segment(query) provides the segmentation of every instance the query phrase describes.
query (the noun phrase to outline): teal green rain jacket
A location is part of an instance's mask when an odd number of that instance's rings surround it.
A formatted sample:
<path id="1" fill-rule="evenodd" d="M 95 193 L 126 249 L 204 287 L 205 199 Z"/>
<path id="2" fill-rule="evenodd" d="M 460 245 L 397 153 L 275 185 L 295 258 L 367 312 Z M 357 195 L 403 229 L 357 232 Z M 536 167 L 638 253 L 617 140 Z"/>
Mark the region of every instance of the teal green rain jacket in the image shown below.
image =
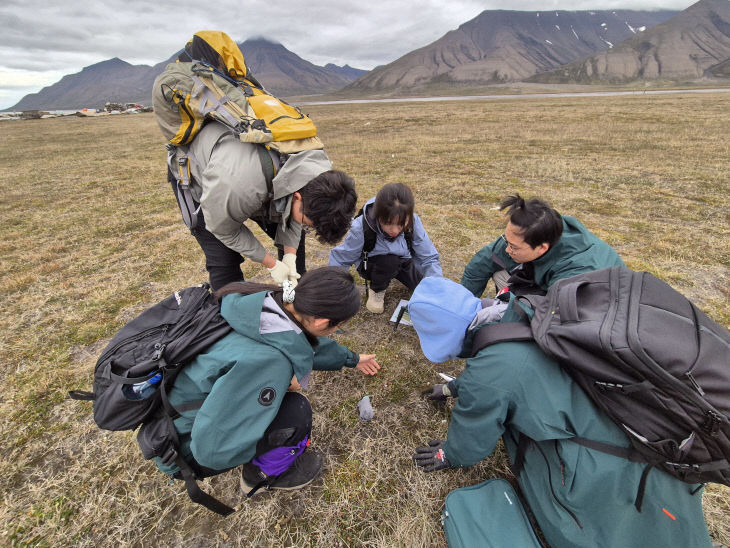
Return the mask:
<path id="1" fill-rule="evenodd" d="M 641 475 L 646 465 L 592 450 L 568 440 L 574 435 L 627 448 L 631 444 L 623 432 L 591 402 L 579 386 L 532 342 L 504 342 L 487 347 L 468 360 L 464 372 L 451 385 L 458 395 L 444 446 L 446 457 L 453 466 L 471 466 L 490 455 L 502 436 L 513 465 L 520 432 L 537 441 L 527 449 L 519 484 L 551 548 L 575 547 L 658 548 L 711 546 L 702 510 L 701 491 L 695 486 L 684 483 L 655 468 L 649 473 L 641 514 L 634 506 Z M 515 320 L 514 312 L 508 309 L 503 320 Z"/>
<path id="2" fill-rule="evenodd" d="M 175 406 L 204 399 L 203 406 L 196 410 L 184 411 L 174 423 L 180 439 L 180 455 L 187 460 L 192 456 L 200 465 L 217 470 L 223 470 L 249 462 L 254 455 L 257 443 L 275 417 L 294 374 L 300 382 L 311 370 L 339 370 L 344 366 L 353 367 L 359 362 L 359 356 L 328 338 L 320 337 L 314 348 L 299 327 L 291 321 L 271 297 L 263 292 L 247 296 L 233 293 L 222 298 L 221 313 L 234 330 L 199 355 L 179 374 L 169 395 L 170 402 Z M 166 467 L 156 458 L 160 470 L 169 474 L 176 472 L 178 467 Z"/>
<path id="3" fill-rule="evenodd" d="M 546 290 L 559 279 L 614 266 L 624 266 L 623 261 L 611 247 L 589 231 L 583 224 L 573 217 L 563 216 L 563 232 L 560 240 L 541 257 L 532 262 L 535 270 L 535 281 L 542 289 Z M 496 271 L 513 269 L 518 263 L 512 260 L 506 250 L 506 243 L 501 237 L 477 252 L 467 265 L 460 283 L 476 296 L 480 298 L 488 282 Z"/>

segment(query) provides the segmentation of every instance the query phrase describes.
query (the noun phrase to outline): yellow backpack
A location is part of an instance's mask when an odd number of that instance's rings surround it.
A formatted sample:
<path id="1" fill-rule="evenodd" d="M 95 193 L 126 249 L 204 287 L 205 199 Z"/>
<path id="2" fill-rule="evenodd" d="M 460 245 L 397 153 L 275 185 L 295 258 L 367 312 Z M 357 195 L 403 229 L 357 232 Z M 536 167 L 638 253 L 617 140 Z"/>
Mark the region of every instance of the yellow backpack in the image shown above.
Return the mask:
<path id="1" fill-rule="evenodd" d="M 240 48 L 226 33 L 219 31 L 200 31 L 195 34 L 185 47 L 185 52 L 177 62 L 168 64 L 164 71 L 155 79 L 152 98 L 156 120 L 167 142 L 169 171 L 168 178 L 173 187 L 185 224 L 191 229 L 196 228 L 199 205 L 193 198 L 190 189 L 192 177 L 189 163 L 196 162 L 187 148 L 207 120 L 215 120 L 225 125 L 244 142 L 263 145 L 256 148 L 260 158 L 270 197 L 273 196 L 273 178 L 286 155 L 324 148 L 312 120 L 298 109 L 268 93 L 249 71 Z"/>
<path id="2" fill-rule="evenodd" d="M 215 120 L 229 127 L 244 142 L 263 144 L 283 154 L 290 154 L 306 150 L 323 149 L 323 144 L 316 134 L 316 128 L 312 120 L 298 109 L 268 93 L 249 71 L 240 48 L 228 35 L 220 31 L 199 31 L 185 47 L 187 61 L 178 61 L 167 66 L 161 75 L 156 78 L 153 89 L 153 105 L 157 122 L 165 138 L 174 146 L 188 145 L 200 130 L 206 119 Z"/>

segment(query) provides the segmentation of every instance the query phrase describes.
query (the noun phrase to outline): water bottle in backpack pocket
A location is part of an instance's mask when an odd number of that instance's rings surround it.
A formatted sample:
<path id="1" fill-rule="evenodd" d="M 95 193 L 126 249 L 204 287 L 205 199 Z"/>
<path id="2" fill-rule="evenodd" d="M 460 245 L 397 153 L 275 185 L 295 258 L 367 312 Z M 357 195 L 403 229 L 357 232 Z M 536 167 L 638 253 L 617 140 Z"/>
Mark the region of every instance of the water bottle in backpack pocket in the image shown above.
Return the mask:
<path id="1" fill-rule="evenodd" d="M 134 400 L 145 399 L 153 395 L 159 387 L 159 384 L 162 378 L 162 373 L 157 370 L 153 371 L 154 375 L 146 380 L 132 384 L 123 385 L 122 392 L 128 400 Z"/>
<path id="2" fill-rule="evenodd" d="M 110 430 L 122 430 L 135 428 L 146 420 L 161 404 L 160 386 L 163 378 L 161 370 L 157 368 L 155 363 L 143 363 L 128 369 L 119 375 L 114 371 L 113 362 L 107 365 L 108 373 L 113 380 L 104 390 L 97 394 L 93 407 L 95 420 L 100 427 Z"/>

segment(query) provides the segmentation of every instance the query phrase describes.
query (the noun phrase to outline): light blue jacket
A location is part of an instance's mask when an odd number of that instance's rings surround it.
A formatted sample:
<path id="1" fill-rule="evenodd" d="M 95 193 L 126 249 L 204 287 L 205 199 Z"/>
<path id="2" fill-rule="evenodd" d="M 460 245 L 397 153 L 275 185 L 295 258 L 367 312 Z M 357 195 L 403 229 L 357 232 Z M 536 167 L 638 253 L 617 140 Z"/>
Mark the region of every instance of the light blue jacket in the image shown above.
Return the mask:
<path id="1" fill-rule="evenodd" d="M 329 266 L 337 266 L 347 268 L 353 265 L 359 266 L 364 242 L 363 222 L 367 222 L 376 234 L 376 243 L 369 256 L 373 257 L 379 255 L 392 254 L 404 258 L 412 258 L 417 269 L 424 276 L 442 276 L 442 271 L 437 250 L 429 238 L 418 215 L 414 213 L 413 242 L 413 256 L 410 251 L 403 232 L 393 240 L 389 239 L 382 230 L 378 222 L 372 220 L 372 211 L 375 198 L 373 197 L 364 206 L 363 214 L 353 219 L 350 229 L 343 243 L 331 250 L 329 258 Z"/>

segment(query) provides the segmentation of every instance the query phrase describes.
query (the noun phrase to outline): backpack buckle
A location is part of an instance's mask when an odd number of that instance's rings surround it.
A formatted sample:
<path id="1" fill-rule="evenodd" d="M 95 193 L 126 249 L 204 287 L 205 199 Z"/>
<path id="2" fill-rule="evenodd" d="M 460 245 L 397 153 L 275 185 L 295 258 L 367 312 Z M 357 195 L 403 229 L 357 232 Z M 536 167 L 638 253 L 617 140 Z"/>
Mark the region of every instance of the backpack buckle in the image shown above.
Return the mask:
<path id="1" fill-rule="evenodd" d="M 152 356 L 152 360 L 155 361 L 159 361 L 165 349 L 165 345 L 164 344 L 156 343 L 155 346 L 155 351 Z"/>
<path id="2" fill-rule="evenodd" d="M 718 413 L 712 410 L 708 410 L 705 415 L 706 415 L 705 421 L 701 427 L 708 432 L 711 436 L 716 437 L 719 435 L 720 426 L 722 421 L 722 416 Z"/>
<path id="3" fill-rule="evenodd" d="M 163 454 L 160 455 L 161 463 L 167 466 L 171 466 L 175 461 L 178 458 L 178 454 L 172 444 L 169 444 Z"/>
<path id="4" fill-rule="evenodd" d="M 268 131 L 265 121 L 260 119 L 255 119 L 250 125 L 251 129 L 265 132 Z"/>

